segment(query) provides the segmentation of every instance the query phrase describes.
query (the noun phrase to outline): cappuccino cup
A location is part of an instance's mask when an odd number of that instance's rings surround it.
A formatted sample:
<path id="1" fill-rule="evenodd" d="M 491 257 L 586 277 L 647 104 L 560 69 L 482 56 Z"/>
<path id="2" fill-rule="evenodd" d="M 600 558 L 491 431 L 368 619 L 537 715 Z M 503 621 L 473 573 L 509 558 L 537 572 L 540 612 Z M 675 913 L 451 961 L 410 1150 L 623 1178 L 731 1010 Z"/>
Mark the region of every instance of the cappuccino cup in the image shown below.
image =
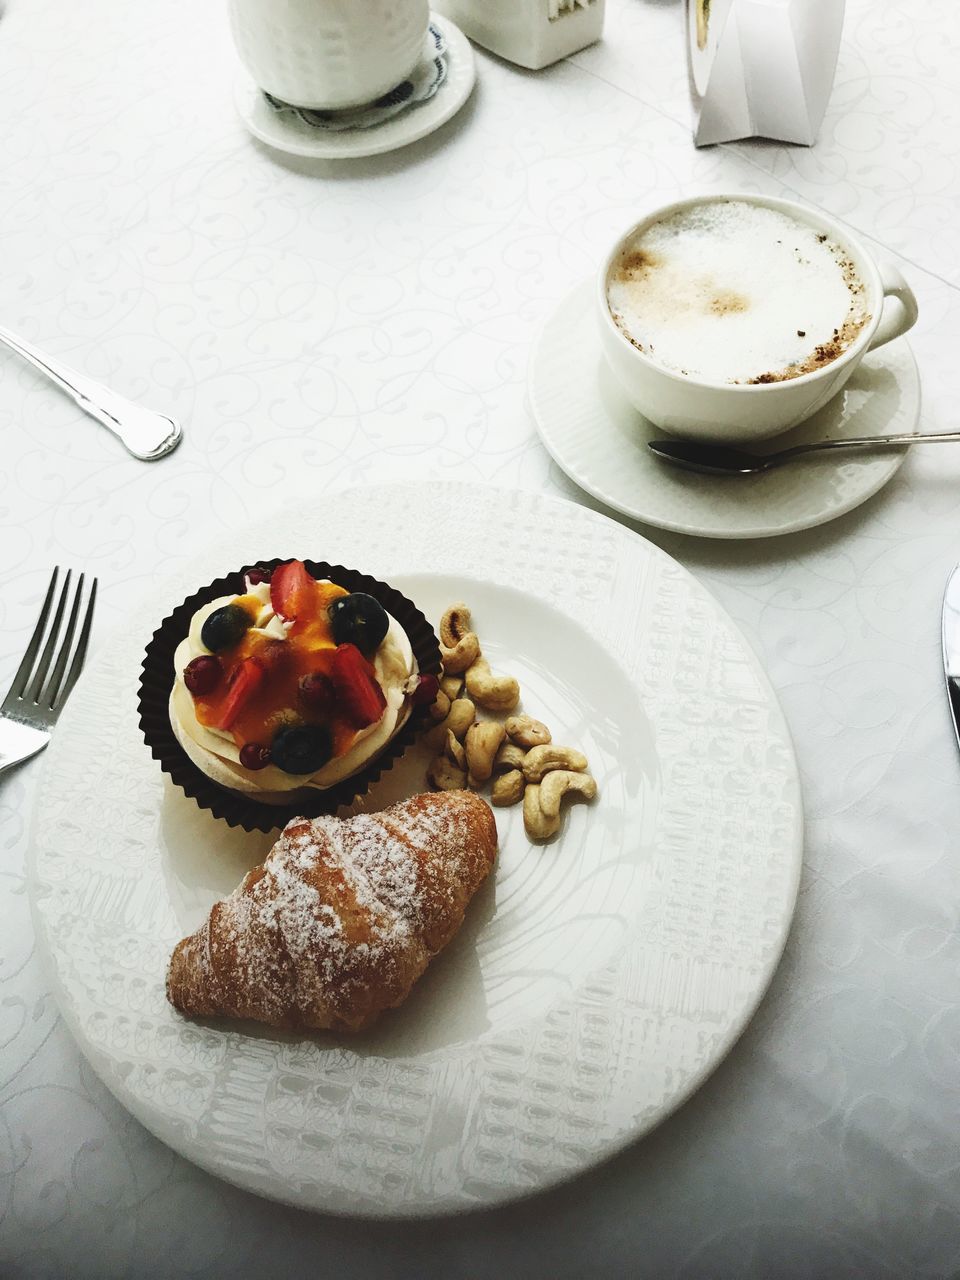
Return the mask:
<path id="1" fill-rule="evenodd" d="M 400 84 L 414 69 L 422 53 L 429 20 L 429 0 L 230 0 L 230 23 L 241 61 L 260 88 L 289 105 L 318 110 L 339 110 L 370 104 Z"/>
<path id="2" fill-rule="evenodd" d="M 621 236 L 603 263 L 598 279 L 597 306 L 602 349 L 607 363 L 631 403 L 658 427 L 682 437 L 745 442 L 776 435 L 807 419 L 841 390 L 866 353 L 905 333 L 917 321 L 917 302 L 908 284 L 892 264 L 877 264 L 847 227 L 816 209 L 791 201 L 751 193 L 691 198 L 656 210 Z"/>

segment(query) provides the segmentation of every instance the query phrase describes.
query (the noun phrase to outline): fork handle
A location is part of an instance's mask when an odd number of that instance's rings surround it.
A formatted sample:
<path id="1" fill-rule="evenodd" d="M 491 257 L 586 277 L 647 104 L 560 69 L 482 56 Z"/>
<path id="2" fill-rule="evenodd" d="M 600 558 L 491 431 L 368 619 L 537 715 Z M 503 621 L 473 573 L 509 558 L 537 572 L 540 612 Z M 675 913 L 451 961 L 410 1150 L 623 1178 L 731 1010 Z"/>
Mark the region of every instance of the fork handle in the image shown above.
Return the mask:
<path id="1" fill-rule="evenodd" d="M 25 724 L 8 715 L 0 716 L 0 775 L 13 766 L 30 758 L 43 749 L 49 741 L 49 734 Z"/>
<path id="2" fill-rule="evenodd" d="M 141 460 L 154 460 L 171 451 L 179 442 L 182 432 L 179 424 L 169 417 L 135 404 L 93 380 L 48 356 L 19 336 L 0 326 L 0 341 L 44 373 L 72 398 L 79 407 L 117 436 L 131 454 Z"/>

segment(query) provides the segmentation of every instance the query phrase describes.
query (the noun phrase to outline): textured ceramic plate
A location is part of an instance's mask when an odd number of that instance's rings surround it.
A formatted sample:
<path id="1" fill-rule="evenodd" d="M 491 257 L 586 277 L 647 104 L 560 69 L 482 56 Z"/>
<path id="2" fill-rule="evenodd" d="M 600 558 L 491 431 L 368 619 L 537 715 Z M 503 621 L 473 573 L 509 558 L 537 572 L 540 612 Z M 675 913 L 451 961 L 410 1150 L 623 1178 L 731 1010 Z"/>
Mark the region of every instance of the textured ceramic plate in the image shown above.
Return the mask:
<path id="1" fill-rule="evenodd" d="M 249 1189 L 299 1206 L 346 1214 L 419 1215 L 485 1206 L 545 1188 L 594 1164 L 644 1133 L 695 1089 L 738 1037 L 777 965 L 793 910 L 801 857 L 801 814 L 795 761 L 781 712 L 754 655 L 713 600 L 685 570 L 650 544 L 601 515 L 561 501 L 472 485 L 364 489 L 325 498 L 323 509 L 280 515 L 192 558 L 191 574 L 156 588 L 150 605 L 99 652 L 77 687 L 49 749 L 31 846 L 31 887 L 40 946 L 50 963 L 61 1010 L 83 1050 L 112 1091 L 148 1128 L 196 1164 Z M 573 807 L 553 845 L 530 846 L 518 811 L 497 811 L 501 853 L 495 875 L 472 905 L 464 929 L 401 1007 L 361 1039 L 295 1036 L 184 1021 L 165 1003 L 164 972 L 170 950 L 268 849 L 271 837 L 229 829 L 168 785 L 140 739 L 135 708 L 140 655 L 156 621 L 198 584 L 236 564 L 295 553 L 358 565 L 409 594 L 431 618 L 458 597 L 467 599 L 491 663 L 518 675 L 526 707 L 587 754 L 601 791 L 593 805 Z M 423 788 L 424 758 L 405 759 L 363 800 L 368 809 Z"/>
<path id="2" fill-rule="evenodd" d="M 239 69 L 234 86 L 234 102 L 241 119 L 255 137 L 277 150 L 304 157 L 326 159 L 351 159 L 386 153 L 420 140 L 445 124 L 466 103 L 475 83 L 475 60 L 471 44 L 455 24 L 438 14 L 431 14 L 431 21 L 442 33 L 446 41 L 448 66 L 446 79 L 433 97 L 375 127 L 335 133 L 316 129 L 290 112 L 279 113 L 270 106 L 259 87 L 245 71 Z"/>
<path id="3" fill-rule="evenodd" d="M 829 521 L 865 502 L 892 478 L 906 457 L 906 448 L 882 449 L 870 454 L 815 455 L 755 477 L 714 477 L 683 471 L 658 460 L 647 448 L 647 441 L 665 435 L 630 405 L 603 360 L 594 315 L 592 282 L 584 282 L 563 301 L 542 329 L 532 353 L 529 376 L 529 404 L 544 444 L 558 465 L 582 488 L 614 510 L 648 524 L 681 533 L 728 539 L 756 538 L 789 533 Z M 796 429 L 776 438 L 776 449 L 816 439 L 916 432 L 920 408 L 919 374 L 908 344 L 901 338 L 869 355 L 845 387 L 826 407 Z"/>

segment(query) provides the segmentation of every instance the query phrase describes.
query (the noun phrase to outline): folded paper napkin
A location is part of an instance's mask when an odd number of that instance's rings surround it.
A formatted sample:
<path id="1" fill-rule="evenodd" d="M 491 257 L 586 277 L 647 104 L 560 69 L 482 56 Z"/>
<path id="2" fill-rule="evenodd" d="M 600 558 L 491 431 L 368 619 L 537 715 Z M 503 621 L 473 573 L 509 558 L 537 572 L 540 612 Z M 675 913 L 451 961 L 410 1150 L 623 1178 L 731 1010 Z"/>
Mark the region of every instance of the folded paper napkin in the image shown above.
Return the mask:
<path id="1" fill-rule="evenodd" d="M 264 91 L 264 98 L 274 110 L 282 114 L 292 114 L 309 126 L 326 132 L 339 132 L 376 128 L 395 116 L 420 105 L 434 97 L 447 78 L 449 53 L 445 37 L 437 26 L 429 24 L 421 57 L 411 74 L 386 94 L 372 103 L 342 110 L 326 111 L 292 106 Z"/>
<path id="2" fill-rule="evenodd" d="M 687 0 L 688 50 L 696 116 L 695 142 L 700 146 L 756 136 L 809 146 L 815 142 L 831 93 L 841 41 L 845 0 Z"/>

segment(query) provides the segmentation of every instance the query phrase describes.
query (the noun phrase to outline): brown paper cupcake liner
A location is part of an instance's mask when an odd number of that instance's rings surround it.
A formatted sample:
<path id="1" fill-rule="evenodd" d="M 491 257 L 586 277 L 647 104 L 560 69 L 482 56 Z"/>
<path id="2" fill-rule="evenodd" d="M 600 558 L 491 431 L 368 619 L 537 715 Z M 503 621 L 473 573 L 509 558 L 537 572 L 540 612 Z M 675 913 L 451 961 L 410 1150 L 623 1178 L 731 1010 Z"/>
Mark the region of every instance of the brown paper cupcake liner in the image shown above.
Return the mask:
<path id="1" fill-rule="evenodd" d="M 187 633 L 195 610 L 217 597 L 243 593 L 245 569 L 217 579 L 188 598 L 163 621 L 146 647 L 138 693 L 139 724 L 150 752 L 177 787 L 200 806 L 233 826 L 266 832 L 283 827 L 292 817 L 331 814 L 366 793 L 370 786 L 389 770 L 416 736 L 429 715 L 429 706 L 414 706 L 401 729 L 363 769 L 325 791 L 304 787 L 288 805 L 268 804 L 221 786 L 201 771 L 187 755 L 174 734 L 169 717 L 169 698 L 175 678 L 174 652 Z M 421 674 L 441 674 L 439 642 L 430 624 L 416 606 L 396 589 L 365 574 L 343 566 L 306 560 L 302 562 L 316 579 L 328 579 L 352 592 L 360 591 L 374 596 L 401 625 L 408 637 Z M 272 570 L 291 557 L 259 561 L 255 567 Z"/>

